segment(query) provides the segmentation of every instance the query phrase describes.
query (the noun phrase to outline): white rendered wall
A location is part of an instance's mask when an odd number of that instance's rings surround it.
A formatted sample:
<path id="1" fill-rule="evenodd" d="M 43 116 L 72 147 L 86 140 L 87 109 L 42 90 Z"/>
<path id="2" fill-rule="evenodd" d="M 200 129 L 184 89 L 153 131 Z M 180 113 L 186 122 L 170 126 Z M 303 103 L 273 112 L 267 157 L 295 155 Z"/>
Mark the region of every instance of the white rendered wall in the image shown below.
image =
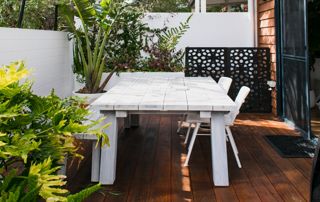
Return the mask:
<path id="1" fill-rule="evenodd" d="M 5 28 L 0 28 L 0 65 L 6 65 L 13 61 L 24 60 L 28 68 L 30 68 L 32 72 L 30 77 L 34 82 L 33 88 L 34 92 L 40 95 L 48 95 L 53 87 L 60 97 L 70 96 L 73 89 L 73 76 L 71 67 L 72 57 L 72 48 L 69 41 L 68 41 L 66 33 L 62 32 L 23 29 Z"/>
<path id="2" fill-rule="evenodd" d="M 255 19 L 251 12 L 245 12 L 243 13 L 194 13 L 190 23 L 190 28 L 182 38 L 177 48 L 194 47 L 255 47 Z M 152 28 L 163 28 L 164 26 L 173 27 L 179 26 L 179 22 L 184 22 L 192 13 L 148 13 L 144 19 L 145 22 Z"/>

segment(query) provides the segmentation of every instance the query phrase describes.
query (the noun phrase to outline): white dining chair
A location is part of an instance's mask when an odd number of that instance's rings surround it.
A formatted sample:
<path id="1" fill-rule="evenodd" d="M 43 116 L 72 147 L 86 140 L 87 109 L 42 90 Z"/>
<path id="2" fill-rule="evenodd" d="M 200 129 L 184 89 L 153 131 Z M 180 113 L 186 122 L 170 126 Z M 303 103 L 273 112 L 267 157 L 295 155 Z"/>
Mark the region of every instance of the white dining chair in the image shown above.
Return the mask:
<path id="1" fill-rule="evenodd" d="M 230 88 L 233 80 L 231 79 L 233 78 L 225 77 L 220 77 L 219 82 L 218 80 L 218 85 L 224 90 L 227 95 L 228 93 Z M 187 143 L 190 133 L 192 125 L 193 124 L 188 123 L 185 125 L 188 125 L 188 129 L 186 135 L 186 137 L 184 143 L 185 144 Z M 183 122 L 184 123 L 186 123 L 186 121 L 185 121 L 187 117 L 188 116 L 184 115 L 182 123 L 181 121 L 178 127 L 178 131 L 176 132 L 179 132 L 181 127 L 182 127 Z"/>
<path id="2" fill-rule="evenodd" d="M 218 82 L 218 83 L 223 90 L 225 90 L 226 93 L 228 93 L 231 86 L 233 80 L 231 79 L 233 78 L 225 77 L 220 77 L 219 81 Z"/>
<path id="3" fill-rule="evenodd" d="M 243 167 L 242 166 L 238 155 L 238 150 L 231 131 L 230 126 L 232 126 L 233 125 L 236 118 L 240 111 L 240 109 L 250 91 L 250 88 L 243 86 L 240 90 L 236 98 L 235 102 L 236 104 L 236 108 L 232 111 L 225 115 L 225 129 L 227 137 L 227 140 L 229 140 L 235 157 L 239 168 Z M 199 130 L 202 123 L 210 124 L 210 119 L 208 119 L 200 118 L 200 115 L 195 113 L 191 113 L 187 115 L 186 122 L 190 124 L 195 124 L 195 128 L 193 132 L 191 140 L 188 148 L 188 152 L 186 160 L 184 164 L 184 166 L 188 166 L 188 164 L 195 141 L 197 135 L 211 135 L 211 133 L 207 134 L 198 134 Z"/>

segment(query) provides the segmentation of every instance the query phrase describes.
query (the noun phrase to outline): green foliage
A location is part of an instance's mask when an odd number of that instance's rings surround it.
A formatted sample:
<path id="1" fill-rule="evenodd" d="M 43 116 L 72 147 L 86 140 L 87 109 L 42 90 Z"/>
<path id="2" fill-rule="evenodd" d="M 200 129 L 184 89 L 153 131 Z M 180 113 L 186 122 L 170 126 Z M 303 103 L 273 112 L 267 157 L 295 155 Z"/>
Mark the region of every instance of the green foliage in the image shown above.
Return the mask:
<path id="1" fill-rule="evenodd" d="M 129 69 L 133 69 L 141 67 L 141 51 L 144 46 L 144 40 L 146 33 L 150 31 L 149 27 L 142 21 L 144 14 L 142 10 L 132 5 L 128 4 L 123 7 L 123 4 L 117 3 L 114 7 L 110 17 L 114 18 L 119 13 L 121 13 L 115 20 L 113 27 L 106 45 L 107 55 L 107 65 L 108 69 L 113 69 L 111 68 L 116 67 L 120 70 Z M 122 8 L 122 12 L 118 11 Z"/>
<path id="2" fill-rule="evenodd" d="M 175 48 L 179 42 L 179 41 L 182 37 L 187 31 L 190 27 L 189 24 L 190 20 L 192 17 L 192 15 L 190 15 L 185 22 L 181 22 L 179 26 L 168 29 L 165 30 L 158 35 L 159 39 L 159 48 L 161 49 L 165 49 L 170 51 L 175 49 Z"/>
<path id="3" fill-rule="evenodd" d="M 162 30 L 158 30 L 154 32 L 154 37 L 151 37 L 147 42 L 144 50 L 148 53 L 148 57 L 145 58 L 145 65 L 144 70 L 155 71 L 161 71 L 174 72 L 183 70 L 183 66 L 184 50 L 176 50 L 176 47 L 180 40 L 189 28 L 189 23 L 192 17 L 192 15 L 187 18 L 186 22 L 181 22 L 179 26 L 171 28 L 166 28 Z"/>
<path id="4" fill-rule="evenodd" d="M 184 50 L 176 50 L 177 44 L 189 28 L 189 23 L 191 16 L 185 21 L 180 23 L 179 27 L 159 29 L 151 29 L 142 21 L 144 14 L 141 9 L 137 8 L 134 4 L 125 4 L 118 1 L 113 3 L 109 2 L 107 17 L 111 23 L 108 25 L 112 26 L 108 34 L 104 50 L 106 65 L 101 71 L 111 71 L 112 76 L 114 72 L 123 71 L 183 71 L 183 64 Z M 99 20 L 95 20 L 96 24 L 89 20 L 83 22 L 90 21 L 88 28 L 76 30 L 79 32 L 70 31 L 76 39 L 76 45 L 74 48 L 74 71 L 78 76 L 78 80 L 86 84 L 93 78 L 89 76 L 88 77 L 84 67 L 87 65 L 82 61 L 88 61 L 90 57 L 94 58 L 92 55 L 94 47 L 91 44 L 95 44 L 99 37 Z M 93 8 L 99 8 L 101 5 L 88 6 L 91 2 L 87 1 L 87 5 L 88 9 L 80 9 L 84 12 L 91 11 L 83 16 L 90 16 L 97 15 L 102 9 L 94 11 Z M 104 85 L 112 77 L 108 77 L 102 84 L 99 90 L 103 90 Z M 86 87 L 85 91 L 94 93 Z M 67 14 L 74 18 L 68 10 Z M 87 45 L 87 40 L 90 44 L 88 49 Z"/>
<path id="5" fill-rule="evenodd" d="M 56 172 L 66 156 L 81 156 L 77 154 L 77 148 L 74 144 L 74 139 L 73 134 L 84 133 L 92 134 L 97 136 L 99 140 L 103 139 L 102 144 L 108 144 L 108 137 L 102 132 L 107 125 L 97 128 L 95 127 L 100 121 L 90 122 L 86 118 L 89 114 L 88 110 L 82 107 L 83 102 L 76 98 L 67 98 L 62 100 L 52 92 L 49 96 L 43 97 L 33 94 L 31 90 L 31 82 L 26 81 L 21 84 L 18 82 L 28 74 L 23 62 L 16 62 L 0 68 L 0 201 L 36 201 L 40 198 L 50 201 L 67 201 L 68 191 L 62 187 L 67 183 L 64 180 L 65 176 L 57 175 Z M 82 198 L 99 187 L 94 187 L 78 195 L 72 196 L 75 198 Z"/>
<path id="6" fill-rule="evenodd" d="M 101 189 L 101 188 L 100 184 L 96 184 L 98 185 L 95 185 L 83 190 L 78 193 L 71 195 L 70 194 L 67 198 L 68 202 L 76 202 L 81 201 L 88 197 L 89 196 L 93 193 Z"/>
<path id="7" fill-rule="evenodd" d="M 36 29 L 40 29 L 51 30 L 54 28 L 55 6 L 56 5 L 65 3 L 68 0 L 27 0 L 25 7 L 23 24 L 23 28 Z M 18 27 L 18 21 L 21 3 L 21 0 L 0 0 L 0 27 Z"/>
<path id="8" fill-rule="evenodd" d="M 106 44 L 114 23 L 114 19 L 109 16 L 113 5 L 111 0 L 101 0 L 100 3 L 91 2 L 90 0 L 72 0 L 72 4 L 67 5 L 62 8 L 63 15 L 69 27 L 67 27 L 71 37 L 75 38 L 75 47 L 74 51 L 75 63 L 75 68 L 76 72 L 81 74 L 85 83 L 85 87 L 78 92 L 85 93 L 99 93 L 104 91 L 104 89 L 111 77 L 106 78 L 101 85 L 102 78 L 102 74 L 105 70 L 107 54 L 105 50 Z M 82 25 L 76 28 L 74 20 L 77 16 Z M 117 18 L 118 14 L 114 17 Z"/>
<path id="9" fill-rule="evenodd" d="M 191 8 L 189 5 L 189 0 L 135 0 L 134 2 L 136 3 L 149 12 L 191 12 Z"/>

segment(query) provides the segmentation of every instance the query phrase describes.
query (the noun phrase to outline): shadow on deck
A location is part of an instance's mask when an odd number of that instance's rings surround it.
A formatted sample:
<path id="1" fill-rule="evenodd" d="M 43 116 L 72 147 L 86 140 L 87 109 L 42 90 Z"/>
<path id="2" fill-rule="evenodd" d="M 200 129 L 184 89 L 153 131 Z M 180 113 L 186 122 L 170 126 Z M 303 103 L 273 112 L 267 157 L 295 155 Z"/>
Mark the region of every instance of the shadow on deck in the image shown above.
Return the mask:
<path id="1" fill-rule="evenodd" d="M 232 130 L 239 150 L 239 155 L 243 166 L 242 170 L 238 168 L 229 143 L 228 148 L 230 187 L 215 188 L 212 181 L 210 146 L 210 137 L 198 137 L 191 158 L 189 167 L 182 167 L 186 154 L 186 149 L 183 143 L 184 136 L 176 134 L 178 116 L 141 116 L 140 127 L 121 131 L 119 136 L 116 180 L 114 186 L 104 186 L 102 190 L 92 195 L 87 201 L 101 202 L 116 201 L 222 201 L 235 201 L 308 201 L 309 195 L 312 159 L 285 159 L 280 157 L 268 144 L 263 137 L 264 135 L 285 134 L 298 135 L 295 131 L 289 129 L 286 125 L 270 115 L 252 114 L 245 114 L 240 116 Z M 90 157 L 77 169 L 69 169 L 70 176 L 68 188 L 73 191 L 86 187 L 90 184 L 91 161 Z M 91 149 L 87 145 L 88 155 Z"/>

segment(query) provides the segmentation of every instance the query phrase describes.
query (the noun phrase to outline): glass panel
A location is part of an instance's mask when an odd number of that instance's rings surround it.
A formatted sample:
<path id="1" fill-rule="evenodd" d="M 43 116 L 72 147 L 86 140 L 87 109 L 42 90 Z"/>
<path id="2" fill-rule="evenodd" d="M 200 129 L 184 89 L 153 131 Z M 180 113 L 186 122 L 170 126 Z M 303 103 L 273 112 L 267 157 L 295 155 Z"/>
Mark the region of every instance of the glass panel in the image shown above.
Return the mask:
<path id="1" fill-rule="evenodd" d="M 247 12 L 248 10 L 248 0 L 207 0 L 207 12 Z"/>
<path id="2" fill-rule="evenodd" d="M 282 26 L 283 34 L 283 46 L 284 48 L 283 53 L 285 54 L 299 56 L 305 56 L 305 20 L 304 22 L 305 16 L 305 6 L 304 4 L 305 0 L 283 0 L 283 28 Z"/>
<path id="3" fill-rule="evenodd" d="M 306 69 L 305 71 L 306 65 L 304 61 L 300 61 L 289 59 L 284 59 L 283 62 L 284 75 L 283 76 L 284 91 L 285 101 L 284 105 L 286 118 L 297 126 L 304 131 L 308 131 L 308 117 L 307 92 Z"/>

